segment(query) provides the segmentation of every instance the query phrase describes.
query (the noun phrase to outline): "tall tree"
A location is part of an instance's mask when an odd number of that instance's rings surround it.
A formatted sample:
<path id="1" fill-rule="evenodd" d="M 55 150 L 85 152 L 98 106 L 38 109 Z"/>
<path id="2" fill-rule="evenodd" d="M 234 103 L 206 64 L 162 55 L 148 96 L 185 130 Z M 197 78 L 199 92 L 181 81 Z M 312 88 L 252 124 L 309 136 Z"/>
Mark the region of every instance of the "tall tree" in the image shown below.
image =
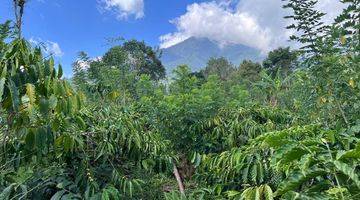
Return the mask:
<path id="1" fill-rule="evenodd" d="M 85 91 L 88 84 L 87 70 L 90 64 L 90 59 L 86 53 L 82 51 L 80 52 L 79 52 L 77 60 L 72 64 L 73 75 L 72 80 L 73 84 L 76 85 L 78 90 Z"/>
<path id="2" fill-rule="evenodd" d="M 21 38 L 22 26 L 22 20 L 24 12 L 25 5 L 27 2 L 27 0 L 13 0 L 14 12 L 16 20 L 16 25 L 17 31 L 16 29 L 19 38 Z"/>
<path id="3" fill-rule="evenodd" d="M 217 58 L 212 57 L 208 62 L 204 72 L 205 77 L 207 78 L 211 75 L 216 75 L 222 80 L 227 80 L 231 74 L 235 69 L 233 66 L 233 64 L 229 62 L 226 58 L 223 57 Z"/>
<path id="4" fill-rule="evenodd" d="M 174 76 L 172 79 L 173 81 L 171 85 L 170 84 L 170 89 L 172 93 L 177 94 L 188 93 L 195 88 L 198 87 L 198 79 L 194 76 L 191 73 L 191 72 L 190 68 L 186 65 L 179 65 L 173 72 Z"/>
<path id="5" fill-rule="evenodd" d="M 157 80 L 165 78 L 165 69 L 161 62 L 159 58 L 159 52 L 148 46 L 143 42 L 140 42 L 136 40 L 129 40 L 131 41 L 126 41 L 123 45 L 123 49 L 127 52 L 129 53 L 129 62 L 132 67 L 134 67 L 134 69 L 138 75 L 146 74 L 150 76 L 153 80 Z"/>
<path id="6" fill-rule="evenodd" d="M 323 24 L 322 17 L 326 14 L 322 12 L 315 9 L 315 7 L 319 0 L 282 0 L 288 3 L 283 6 L 283 8 L 289 8 L 293 10 L 293 14 L 285 17 L 291 19 L 295 22 L 287 27 L 287 29 L 295 29 L 298 34 L 291 35 L 289 39 L 299 42 L 304 45 L 300 48 L 305 54 L 313 54 L 318 55 L 320 52 L 320 48 L 317 44 L 319 41 L 325 34 L 329 27 Z"/>
<path id="7" fill-rule="evenodd" d="M 8 44 L 6 44 L 5 39 L 9 37 L 12 33 L 11 28 L 11 21 L 9 20 L 4 23 L 5 24 L 0 24 L 0 50 L 4 48 L 6 48 L 4 47 Z"/>
<path id="8" fill-rule="evenodd" d="M 242 80 L 247 81 L 252 83 L 258 81 L 260 78 L 260 73 L 262 69 L 261 65 L 258 63 L 253 62 L 250 60 L 244 60 L 239 66 L 239 67 L 237 71 L 238 75 L 240 76 Z"/>
<path id="9" fill-rule="evenodd" d="M 297 58 L 297 56 L 295 52 L 291 51 L 289 47 L 285 48 L 280 47 L 280 48 L 270 51 L 267 57 L 263 62 L 263 67 L 269 71 L 272 76 L 275 76 L 278 70 L 282 75 L 286 76 L 289 74 L 292 69 Z"/>
<path id="10" fill-rule="evenodd" d="M 230 75 L 228 83 L 232 86 L 237 85 L 244 85 L 248 87 L 246 88 L 250 88 L 252 84 L 260 80 L 260 73 L 262 69 L 261 65 L 250 60 L 244 60 L 234 72 Z"/>
<path id="11" fill-rule="evenodd" d="M 358 51 L 360 47 L 360 0 L 341 0 L 341 2 L 347 5 L 345 9 L 343 11 L 335 20 L 335 28 L 339 30 L 340 30 L 341 37 L 340 35 L 340 41 L 342 46 L 346 46 L 346 44 L 350 44 L 350 47 Z"/>

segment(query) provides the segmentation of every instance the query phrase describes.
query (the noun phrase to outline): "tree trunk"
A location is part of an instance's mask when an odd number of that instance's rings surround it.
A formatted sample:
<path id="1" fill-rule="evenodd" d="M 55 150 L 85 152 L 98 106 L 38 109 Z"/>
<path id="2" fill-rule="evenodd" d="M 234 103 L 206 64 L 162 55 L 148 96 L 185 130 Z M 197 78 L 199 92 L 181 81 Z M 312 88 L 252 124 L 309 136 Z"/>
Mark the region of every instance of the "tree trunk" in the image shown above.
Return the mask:
<path id="1" fill-rule="evenodd" d="M 272 107 L 276 107 L 278 103 L 276 96 L 271 96 L 270 99 L 270 104 Z"/>
<path id="2" fill-rule="evenodd" d="M 173 167 L 173 172 L 178 184 L 179 188 L 181 194 L 183 195 L 185 194 L 184 190 L 184 186 L 182 181 L 181 178 L 181 177 L 175 163 L 173 162 L 172 161 Z"/>

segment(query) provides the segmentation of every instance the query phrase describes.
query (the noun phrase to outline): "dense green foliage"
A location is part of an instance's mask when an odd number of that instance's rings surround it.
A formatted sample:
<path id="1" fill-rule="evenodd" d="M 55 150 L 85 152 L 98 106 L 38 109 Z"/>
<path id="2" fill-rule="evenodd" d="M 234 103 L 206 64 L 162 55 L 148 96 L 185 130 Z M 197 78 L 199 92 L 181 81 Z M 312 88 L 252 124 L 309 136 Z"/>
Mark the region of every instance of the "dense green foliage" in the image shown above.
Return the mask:
<path id="1" fill-rule="evenodd" d="M 83 51 L 73 66 L 74 75 L 71 84 L 62 78 L 62 66 L 55 67 L 52 57 L 43 57 L 41 47 L 33 47 L 18 34 L 22 26 L 14 30 L 9 21 L 0 27 L 0 199 L 164 199 L 168 200 L 207 199 L 343 199 L 360 199 L 360 113 L 359 0 L 343 0 L 348 5 L 341 15 L 330 26 L 322 24 L 321 18 L 324 14 L 314 9 L 317 0 L 287 0 L 285 7 L 293 10 L 293 25 L 288 26 L 300 32 L 290 38 L 303 44 L 299 51 L 294 51 L 289 48 L 281 48 L 271 51 L 262 64 L 246 60 L 237 68 L 224 58 L 212 58 L 203 71 L 193 72 L 185 65 L 177 67 L 170 79 L 164 80 L 165 72 L 156 51 L 142 42 L 131 40 L 110 48 L 101 58 L 91 59 Z M 186 189 L 182 193 L 182 182 Z"/>

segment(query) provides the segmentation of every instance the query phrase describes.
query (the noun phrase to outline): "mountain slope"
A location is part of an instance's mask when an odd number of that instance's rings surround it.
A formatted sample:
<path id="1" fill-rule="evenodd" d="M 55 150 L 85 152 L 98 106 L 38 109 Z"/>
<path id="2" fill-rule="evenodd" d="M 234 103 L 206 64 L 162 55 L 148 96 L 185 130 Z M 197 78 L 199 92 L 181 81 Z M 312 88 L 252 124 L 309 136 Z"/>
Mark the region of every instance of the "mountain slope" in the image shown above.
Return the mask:
<path id="1" fill-rule="evenodd" d="M 191 37 L 184 41 L 168 48 L 162 49 L 163 54 L 162 55 L 161 60 L 164 66 L 166 67 L 167 73 L 171 73 L 178 65 L 187 64 L 193 71 L 197 71 L 205 67 L 208 60 L 212 57 L 224 57 L 236 65 L 240 64 L 244 59 L 247 59 L 255 61 L 261 61 L 263 58 L 260 51 L 250 47 L 243 45 L 228 45 L 224 47 L 220 47 L 217 43 L 206 38 L 199 38 Z"/>

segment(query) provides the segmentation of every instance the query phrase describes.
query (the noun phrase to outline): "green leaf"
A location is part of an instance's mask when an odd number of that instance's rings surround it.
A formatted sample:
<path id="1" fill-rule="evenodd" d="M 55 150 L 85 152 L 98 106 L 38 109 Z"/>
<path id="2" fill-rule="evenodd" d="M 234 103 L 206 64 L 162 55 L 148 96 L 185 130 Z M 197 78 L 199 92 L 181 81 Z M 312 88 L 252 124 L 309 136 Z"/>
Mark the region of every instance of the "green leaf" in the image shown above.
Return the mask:
<path id="1" fill-rule="evenodd" d="M 39 104 L 40 112 L 44 115 L 48 115 L 49 113 L 49 111 L 50 105 L 48 100 L 44 98 L 41 98 L 39 102 Z"/>
<path id="2" fill-rule="evenodd" d="M 52 95 L 51 95 L 48 101 L 49 103 L 49 109 L 55 109 L 57 105 L 58 100 L 54 94 Z"/>
<path id="3" fill-rule="evenodd" d="M 339 161 L 335 161 L 333 162 L 336 168 L 341 172 L 346 175 L 356 184 L 359 189 L 360 187 L 360 182 L 358 174 L 356 174 L 355 169 L 356 171 L 356 166 L 350 166 L 347 164 Z"/>
<path id="4" fill-rule="evenodd" d="M 12 106 L 15 111 L 18 112 L 19 110 L 20 101 L 18 88 L 16 86 L 14 82 L 10 79 L 9 82 L 8 88 L 9 88 L 11 96 L 12 102 Z"/>
<path id="5" fill-rule="evenodd" d="M 240 192 L 232 190 L 228 191 L 226 193 L 229 198 L 233 198 L 241 194 Z"/>
<path id="6" fill-rule="evenodd" d="M 9 200 L 10 198 L 10 196 L 13 190 L 15 185 L 17 184 L 14 183 L 12 184 L 11 184 L 4 189 L 0 194 L 0 199 L 3 200 Z"/>
<path id="7" fill-rule="evenodd" d="M 253 160 L 253 156 L 250 156 L 250 159 L 249 156 L 246 160 L 246 166 L 242 173 L 242 181 L 245 183 L 249 182 L 248 181 L 249 170 L 251 166 Z"/>
<path id="8" fill-rule="evenodd" d="M 41 127 L 37 129 L 36 136 L 36 146 L 40 149 L 42 149 L 46 147 L 48 139 L 47 134 L 47 132 L 45 128 Z"/>
<path id="9" fill-rule="evenodd" d="M 335 188 L 331 188 L 326 191 L 326 192 L 330 194 L 335 195 L 347 192 L 347 189 L 342 187 L 333 187 Z"/>
<path id="10" fill-rule="evenodd" d="M 246 200 L 254 200 L 256 196 L 255 192 L 256 193 L 255 189 L 256 191 L 256 187 L 251 187 L 246 189 L 242 192 L 241 197 L 241 199 Z"/>
<path id="11" fill-rule="evenodd" d="M 132 181 L 129 181 L 129 194 L 131 198 L 133 195 L 133 188 L 134 190 L 133 186 Z"/>
<path id="12" fill-rule="evenodd" d="M 6 78 L 7 73 L 7 69 L 6 64 L 2 70 L 2 72 L 0 78 Z"/>
<path id="13" fill-rule="evenodd" d="M 65 190 L 61 190 L 61 191 L 56 192 L 51 198 L 50 200 L 61 200 L 62 196 L 67 192 Z"/>
<path id="14" fill-rule="evenodd" d="M 354 149 L 347 151 L 339 152 L 337 156 L 338 161 L 339 160 L 346 159 L 360 159 L 360 142 L 358 142 L 355 148 L 356 149 Z"/>
<path id="15" fill-rule="evenodd" d="M 4 78 L 0 78 L 0 102 L 2 102 L 2 98 L 4 91 L 4 87 L 6 79 Z"/>
<path id="16" fill-rule="evenodd" d="M 255 184 L 257 183 L 257 178 L 258 174 L 257 165 L 256 163 L 253 163 L 251 167 L 250 175 L 252 183 L 256 183 Z"/>
<path id="17" fill-rule="evenodd" d="M 356 124 L 358 125 L 355 125 L 350 128 L 350 132 L 353 133 L 359 133 L 360 131 L 360 124 Z"/>
<path id="18" fill-rule="evenodd" d="M 299 147 L 293 146 L 289 147 L 291 148 L 287 148 L 285 152 L 283 152 L 281 157 L 280 164 L 285 165 L 287 165 L 296 160 L 298 160 L 304 155 L 309 152 Z"/>
<path id="19" fill-rule="evenodd" d="M 81 129 L 85 129 L 86 128 L 86 124 L 84 120 L 79 116 L 76 116 L 75 119 L 77 123 Z"/>
<path id="20" fill-rule="evenodd" d="M 284 194 L 289 191 L 294 191 L 298 188 L 305 182 L 309 180 L 325 174 L 328 172 L 325 172 L 327 171 L 314 169 L 315 170 L 310 170 L 305 173 L 306 174 L 299 173 L 295 173 L 287 180 L 283 181 L 281 185 L 279 186 L 277 190 L 274 194 L 276 196 L 280 196 Z"/>
<path id="21" fill-rule="evenodd" d="M 27 134 L 25 138 L 25 143 L 28 149 L 34 149 L 36 141 L 35 138 L 35 134 L 32 129 L 30 129 Z"/>
<path id="22" fill-rule="evenodd" d="M 15 76 L 18 68 L 18 60 L 19 59 L 15 58 L 15 63 L 12 64 L 11 73 L 11 77 Z"/>
<path id="23" fill-rule="evenodd" d="M 30 104 L 33 104 L 31 105 L 35 104 L 36 99 L 35 92 L 35 86 L 33 84 L 27 83 L 26 86 L 26 94 L 28 97 L 30 101 Z"/>
<path id="24" fill-rule="evenodd" d="M 54 93 L 55 95 L 60 96 L 65 96 L 65 90 L 63 86 L 62 82 L 58 81 L 59 80 L 54 80 L 52 87 L 53 87 Z"/>
<path id="25" fill-rule="evenodd" d="M 2 102 L 2 97 L 4 92 L 4 88 L 6 80 L 7 69 L 6 65 L 5 65 L 2 71 L 0 78 L 0 102 Z"/>
<path id="26" fill-rule="evenodd" d="M 57 77 L 60 79 L 63 75 L 63 70 L 61 65 L 59 65 L 58 68 L 58 73 Z"/>
<path id="27" fill-rule="evenodd" d="M 264 185 L 262 186 L 263 188 L 263 195 L 265 198 L 265 200 L 273 200 L 274 194 L 273 196 L 273 192 L 270 186 L 268 185 Z"/>
<path id="28" fill-rule="evenodd" d="M 256 187 L 255 191 L 255 195 L 254 200 L 260 200 L 260 191 L 259 187 Z"/>
<path id="29" fill-rule="evenodd" d="M 51 58 L 45 62 L 45 66 L 44 71 L 46 76 L 52 77 L 54 69 L 54 60 L 55 59 Z"/>

